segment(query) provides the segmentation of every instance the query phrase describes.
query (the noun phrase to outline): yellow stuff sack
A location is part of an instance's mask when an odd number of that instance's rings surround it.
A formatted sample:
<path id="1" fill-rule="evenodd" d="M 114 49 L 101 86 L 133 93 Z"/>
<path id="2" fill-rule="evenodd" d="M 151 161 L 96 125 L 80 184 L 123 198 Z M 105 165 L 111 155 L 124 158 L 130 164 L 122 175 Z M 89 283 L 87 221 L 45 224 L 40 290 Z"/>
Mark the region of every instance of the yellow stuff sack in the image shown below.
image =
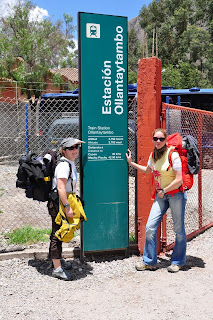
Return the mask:
<path id="1" fill-rule="evenodd" d="M 59 240 L 64 242 L 68 242 L 73 238 L 75 230 L 80 228 L 80 220 L 82 220 L 86 221 L 87 219 L 82 205 L 80 199 L 77 198 L 75 194 L 69 193 L 67 195 L 70 206 L 73 211 L 74 214 L 73 218 L 67 218 L 65 213 L 65 209 L 63 204 L 61 200 L 59 198 L 59 211 L 56 217 L 55 222 L 59 225 L 61 225 L 60 229 L 56 231 L 55 235 Z"/>

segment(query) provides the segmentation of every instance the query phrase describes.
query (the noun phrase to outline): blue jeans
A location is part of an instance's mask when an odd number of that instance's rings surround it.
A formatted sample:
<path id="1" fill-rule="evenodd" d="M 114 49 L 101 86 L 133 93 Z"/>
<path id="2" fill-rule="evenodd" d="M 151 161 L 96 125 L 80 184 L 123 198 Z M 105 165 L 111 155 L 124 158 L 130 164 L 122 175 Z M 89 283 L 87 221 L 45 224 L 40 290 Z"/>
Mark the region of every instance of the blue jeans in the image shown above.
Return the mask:
<path id="1" fill-rule="evenodd" d="M 186 258 L 186 237 L 184 224 L 184 220 L 186 199 L 186 193 L 178 192 L 172 196 L 170 195 L 166 195 L 162 198 L 159 198 L 156 194 L 150 213 L 147 223 L 146 228 L 146 235 L 144 251 L 143 256 L 143 262 L 148 265 L 153 265 L 157 263 L 157 254 L 156 250 L 157 234 L 157 229 L 162 218 L 170 206 L 174 227 L 174 231 L 176 235 L 175 245 L 173 251 L 171 258 L 171 263 L 180 266 L 185 264 Z"/>

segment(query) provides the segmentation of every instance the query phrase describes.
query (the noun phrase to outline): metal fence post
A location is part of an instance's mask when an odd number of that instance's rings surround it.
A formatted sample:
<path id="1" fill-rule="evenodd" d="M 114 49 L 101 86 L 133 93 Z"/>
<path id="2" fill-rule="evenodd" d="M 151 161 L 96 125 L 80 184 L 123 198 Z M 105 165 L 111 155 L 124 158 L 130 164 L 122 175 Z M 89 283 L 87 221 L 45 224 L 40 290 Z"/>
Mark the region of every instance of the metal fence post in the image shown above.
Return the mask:
<path id="1" fill-rule="evenodd" d="M 25 107 L 25 111 L 26 127 L 26 155 L 28 155 L 29 149 L 29 138 L 28 127 L 29 129 L 28 124 L 28 104 L 26 103 Z"/>
<path id="2" fill-rule="evenodd" d="M 198 208 L 199 224 L 199 228 L 202 228 L 202 219 L 203 221 L 202 214 L 202 206 L 203 208 L 202 199 L 202 170 L 200 169 L 199 173 L 198 174 Z M 202 167 L 202 140 L 203 122 L 203 117 L 202 113 L 199 113 L 198 118 L 198 146 L 200 154 L 200 168 L 203 168 Z"/>

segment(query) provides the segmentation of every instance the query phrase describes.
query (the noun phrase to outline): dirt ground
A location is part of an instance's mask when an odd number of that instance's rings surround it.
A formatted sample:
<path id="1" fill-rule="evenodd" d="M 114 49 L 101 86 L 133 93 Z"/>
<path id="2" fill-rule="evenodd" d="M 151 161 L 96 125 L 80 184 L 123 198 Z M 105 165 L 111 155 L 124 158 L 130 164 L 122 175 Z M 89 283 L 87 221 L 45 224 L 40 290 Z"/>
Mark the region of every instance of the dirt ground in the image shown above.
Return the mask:
<path id="1" fill-rule="evenodd" d="M 159 267 L 157 271 L 150 271 L 136 272 L 134 265 L 141 258 L 134 256 L 127 258 L 121 257 L 104 257 L 93 260 L 88 257 L 83 266 L 77 259 L 73 260 L 73 269 L 74 281 L 66 282 L 50 277 L 51 272 L 47 261 L 23 259 L 17 259 L 0 261 L 0 292 L 1 296 L 0 309 L 0 319 L 55 320 L 66 320 L 70 319 L 81 320 L 145 320 L 164 319 L 168 320 L 173 319 L 209 320 L 213 319 L 213 306 L 212 302 L 213 292 L 213 257 L 212 253 L 213 241 L 213 227 L 189 242 L 187 246 L 187 259 L 185 267 L 176 274 L 167 273 L 166 267 L 170 264 L 170 253 L 159 256 Z"/>

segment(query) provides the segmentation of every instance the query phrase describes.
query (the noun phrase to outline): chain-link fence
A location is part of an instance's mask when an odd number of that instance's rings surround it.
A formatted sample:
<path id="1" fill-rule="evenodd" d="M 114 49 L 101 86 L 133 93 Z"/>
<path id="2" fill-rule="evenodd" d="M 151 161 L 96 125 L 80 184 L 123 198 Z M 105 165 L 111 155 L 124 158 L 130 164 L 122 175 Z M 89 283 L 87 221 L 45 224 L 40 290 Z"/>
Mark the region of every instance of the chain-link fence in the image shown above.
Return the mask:
<path id="1" fill-rule="evenodd" d="M 136 205 L 137 201 L 136 197 L 137 193 L 136 190 L 137 180 L 136 182 L 137 173 L 135 169 L 131 166 L 128 166 L 129 174 L 129 227 L 130 239 L 136 243 L 137 243 L 137 234 L 138 230 L 137 225 L 137 214 Z M 135 97 L 129 97 L 128 100 L 128 146 L 131 151 L 133 161 L 136 161 L 137 157 L 137 98 Z"/>
<path id="2" fill-rule="evenodd" d="M 17 249 L 17 247 L 24 248 L 31 246 L 38 246 L 30 243 L 21 246 L 14 243 L 9 244 L 8 233 L 12 232 L 16 229 L 22 229 L 26 226 L 29 225 L 38 229 L 51 228 L 51 220 L 48 214 L 47 204 L 43 202 L 34 201 L 25 197 L 25 190 L 16 187 L 16 175 L 18 168 L 18 161 L 21 156 L 26 154 L 30 151 L 40 155 L 48 149 L 58 150 L 58 147 L 62 139 L 69 136 L 79 137 L 79 113 L 78 96 L 71 95 L 65 98 L 60 94 L 54 97 L 46 96 L 42 97 L 38 103 L 23 102 L 16 99 L 1 98 L 0 103 L 0 195 L 1 202 L 0 209 L 1 222 L 0 233 L 0 252 Z M 133 159 L 136 155 L 135 125 L 136 109 L 136 100 L 130 97 L 128 101 L 129 116 L 128 123 L 128 141 L 130 149 L 133 151 Z M 130 232 L 135 238 L 135 171 L 129 168 L 129 210 Z M 79 172 L 79 159 L 77 162 L 77 169 Z M 78 194 L 80 192 L 78 184 Z"/>
<path id="3" fill-rule="evenodd" d="M 212 195 L 213 183 L 213 113 L 205 111 L 198 110 L 166 104 L 163 104 L 163 113 L 164 126 L 166 129 L 168 134 L 179 132 L 182 136 L 186 135 L 190 135 L 197 139 L 200 154 L 201 168 L 199 174 L 194 176 L 194 183 L 192 188 L 187 193 L 187 200 L 185 218 L 185 225 L 187 237 L 189 238 L 201 232 L 213 224 L 213 199 Z M 172 223 L 171 212 L 168 210 L 166 218 L 166 237 L 164 245 L 167 250 L 174 245 L 175 236 L 172 230 Z"/>

